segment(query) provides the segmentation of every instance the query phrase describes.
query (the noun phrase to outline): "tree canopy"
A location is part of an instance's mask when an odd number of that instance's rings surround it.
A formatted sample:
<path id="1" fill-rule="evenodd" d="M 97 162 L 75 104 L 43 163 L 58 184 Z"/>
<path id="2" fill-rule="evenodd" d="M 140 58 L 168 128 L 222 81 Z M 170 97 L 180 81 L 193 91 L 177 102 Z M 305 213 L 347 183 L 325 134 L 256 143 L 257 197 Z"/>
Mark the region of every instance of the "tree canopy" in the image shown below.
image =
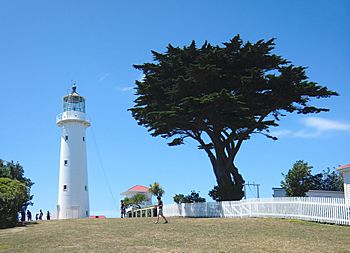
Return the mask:
<path id="1" fill-rule="evenodd" d="M 28 200 L 27 189 L 25 185 L 17 180 L 13 180 L 8 178 L 0 178 L 0 228 L 11 227 L 16 225 L 18 212 L 20 211 L 22 207 Z"/>
<path id="2" fill-rule="evenodd" d="M 313 167 L 308 165 L 308 163 L 300 160 L 293 164 L 293 166 L 285 176 L 282 172 L 284 179 L 281 183 L 281 187 L 285 188 L 287 196 L 305 196 L 309 190 L 316 190 L 339 191 L 343 191 L 344 183 L 343 178 L 341 174 L 328 168 L 319 173 L 312 175 L 311 170 Z"/>
<path id="3" fill-rule="evenodd" d="M 205 198 L 200 197 L 199 192 L 198 193 L 193 190 L 192 189 L 191 193 L 185 196 L 184 194 L 175 194 L 175 196 L 173 198 L 174 202 L 178 204 L 185 203 L 193 203 L 206 202 Z"/>
<path id="4" fill-rule="evenodd" d="M 138 124 L 146 127 L 153 137 L 160 136 L 170 140 L 168 144 L 174 146 L 183 144 L 186 138 L 194 139 L 207 154 L 212 164 L 218 185 L 217 191 L 222 200 L 232 200 L 241 199 L 244 195 L 242 190 L 244 181 L 234 164 L 235 158 L 243 142 L 248 139 L 254 134 L 260 134 L 273 139 L 278 139 L 269 133 L 269 128 L 278 126 L 280 119 L 288 113 L 295 112 L 301 114 L 317 113 L 329 110 L 312 105 L 312 99 L 327 98 L 338 94 L 309 80 L 305 72 L 305 67 L 295 66 L 281 56 L 271 53 L 275 46 L 274 39 L 243 43 L 239 34 L 221 46 L 215 46 L 205 42 L 201 47 L 197 47 L 194 41 L 189 45 L 182 48 L 173 46 L 169 44 L 165 53 L 152 52 L 155 61 L 133 66 L 144 73 L 144 79 L 136 81 L 136 98 L 134 107 L 129 109 Z"/>
<path id="5" fill-rule="evenodd" d="M 306 192 L 310 190 L 310 186 L 309 179 L 312 175 L 311 172 L 312 166 L 309 166 L 308 163 L 303 161 L 304 160 L 299 160 L 294 163 L 292 168 L 290 169 L 286 175 L 282 174 L 285 177 L 281 184 L 282 187 L 285 188 L 287 197 L 288 196 L 300 196 L 302 197 L 306 195 Z"/>
<path id="6" fill-rule="evenodd" d="M 125 206 L 128 207 L 132 206 L 137 208 L 141 208 L 141 206 L 147 199 L 147 198 L 144 194 L 138 193 L 136 194 L 130 198 L 126 197 L 124 199 Z"/>
<path id="7" fill-rule="evenodd" d="M 153 184 L 150 184 L 150 188 L 149 186 L 148 192 L 153 193 L 151 194 L 157 197 L 162 197 L 163 193 L 164 195 L 164 190 L 160 185 L 158 182 L 154 182 Z"/>
<path id="8" fill-rule="evenodd" d="M 27 206 L 32 204 L 31 200 L 34 197 L 30 195 L 30 188 L 34 183 L 29 179 L 24 176 L 24 170 L 22 166 L 18 163 L 10 162 L 6 162 L 0 159 L 0 227 L 14 226 L 16 224 L 18 211 L 19 212 L 23 206 Z"/>

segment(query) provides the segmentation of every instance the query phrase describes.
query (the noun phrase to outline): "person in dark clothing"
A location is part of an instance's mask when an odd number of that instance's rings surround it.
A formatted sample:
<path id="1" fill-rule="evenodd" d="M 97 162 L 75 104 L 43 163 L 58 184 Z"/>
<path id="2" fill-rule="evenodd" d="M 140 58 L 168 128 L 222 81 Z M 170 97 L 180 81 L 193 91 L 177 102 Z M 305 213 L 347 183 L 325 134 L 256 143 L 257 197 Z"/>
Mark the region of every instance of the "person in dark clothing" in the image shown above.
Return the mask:
<path id="1" fill-rule="evenodd" d="M 47 211 L 46 219 L 49 220 L 50 220 L 50 213 L 51 212 Z"/>
<path id="2" fill-rule="evenodd" d="M 162 201 L 160 196 L 157 197 L 158 203 L 156 207 L 158 208 L 158 212 L 157 219 L 155 223 L 157 224 L 159 220 L 160 215 L 165 221 L 164 223 L 168 223 L 169 222 L 167 220 L 163 214 L 163 201 Z"/>
<path id="3" fill-rule="evenodd" d="M 35 217 L 36 221 L 39 219 L 39 214 L 37 213 Z"/>
<path id="4" fill-rule="evenodd" d="M 39 215 L 39 220 L 42 220 L 43 218 L 43 213 L 41 209 L 40 208 Z"/>
<path id="5" fill-rule="evenodd" d="M 28 209 L 27 211 L 27 219 L 28 221 L 32 221 L 32 214 Z"/>
<path id="6" fill-rule="evenodd" d="M 24 206 L 22 206 L 21 211 L 21 218 L 22 226 L 25 226 L 25 222 L 26 212 L 26 207 Z"/>
<path id="7" fill-rule="evenodd" d="M 126 208 L 125 204 L 123 200 L 121 200 L 121 208 L 120 206 L 121 214 L 121 218 L 125 218 L 126 212 Z"/>

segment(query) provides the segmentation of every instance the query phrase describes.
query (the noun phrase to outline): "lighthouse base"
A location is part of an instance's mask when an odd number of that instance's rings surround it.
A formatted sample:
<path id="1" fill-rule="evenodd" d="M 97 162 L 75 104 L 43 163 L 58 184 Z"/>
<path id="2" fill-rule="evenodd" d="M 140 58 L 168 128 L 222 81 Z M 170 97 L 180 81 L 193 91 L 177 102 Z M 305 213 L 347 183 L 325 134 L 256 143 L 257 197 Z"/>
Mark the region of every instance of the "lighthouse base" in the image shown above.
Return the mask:
<path id="1" fill-rule="evenodd" d="M 87 208 L 82 208 L 79 206 L 72 206 L 69 208 L 63 208 L 59 205 L 57 205 L 57 219 L 70 219 L 85 218 L 89 217 L 89 211 L 84 209 L 86 209 Z"/>

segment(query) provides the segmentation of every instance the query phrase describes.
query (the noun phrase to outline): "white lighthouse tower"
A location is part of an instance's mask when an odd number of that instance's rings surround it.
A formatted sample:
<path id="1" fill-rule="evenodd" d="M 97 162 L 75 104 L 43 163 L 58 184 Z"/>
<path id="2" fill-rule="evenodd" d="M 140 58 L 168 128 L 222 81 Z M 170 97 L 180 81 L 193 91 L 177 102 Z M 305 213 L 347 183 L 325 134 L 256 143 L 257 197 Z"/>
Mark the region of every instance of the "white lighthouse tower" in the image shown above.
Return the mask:
<path id="1" fill-rule="evenodd" d="M 90 126 L 90 122 L 85 118 L 85 98 L 79 95 L 76 91 L 76 86 L 73 85 L 71 93 L 63 97 L 63 112 L 58 115 L 56 121 L 57 126 L 62 129 L 61 137 L 60 160 L 60 166 L 58 195 L 57 216 L 58 219 L 65 219 L 89 217 L 89 204 L 87 164 L 86 147 L 86 128 Z"/>

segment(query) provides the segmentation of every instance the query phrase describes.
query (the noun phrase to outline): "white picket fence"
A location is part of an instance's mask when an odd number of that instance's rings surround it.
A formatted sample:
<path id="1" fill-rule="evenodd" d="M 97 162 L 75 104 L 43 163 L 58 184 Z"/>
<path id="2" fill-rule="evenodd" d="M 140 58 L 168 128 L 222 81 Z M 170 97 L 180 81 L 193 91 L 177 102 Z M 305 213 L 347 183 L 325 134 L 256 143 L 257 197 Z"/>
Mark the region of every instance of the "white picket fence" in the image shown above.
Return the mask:
<path id="1" fill-rule="evenodd" d="M 165 205 L 164 208 L 164 215 L 169 216 L 194 217 L 223 217 L 227 218 L 240 217 L 265 217 L 282 218 L 306 220 L 313 221 L 345 225 L 350 225 L 350 205 L 342 198 L 299 197 L 285 197 L 281 198 L 270 198 L 252 199 L 237 201 L 214 202 L 200 203 L 173 204 Z"/>

